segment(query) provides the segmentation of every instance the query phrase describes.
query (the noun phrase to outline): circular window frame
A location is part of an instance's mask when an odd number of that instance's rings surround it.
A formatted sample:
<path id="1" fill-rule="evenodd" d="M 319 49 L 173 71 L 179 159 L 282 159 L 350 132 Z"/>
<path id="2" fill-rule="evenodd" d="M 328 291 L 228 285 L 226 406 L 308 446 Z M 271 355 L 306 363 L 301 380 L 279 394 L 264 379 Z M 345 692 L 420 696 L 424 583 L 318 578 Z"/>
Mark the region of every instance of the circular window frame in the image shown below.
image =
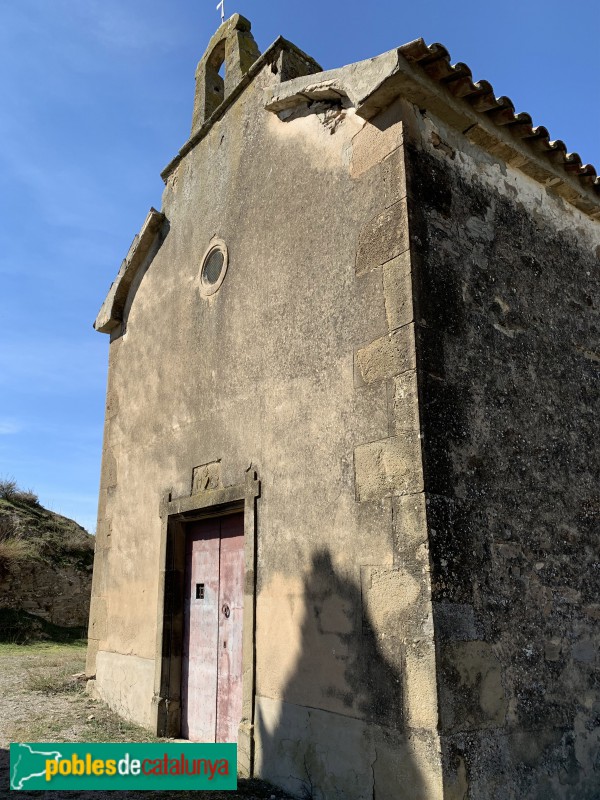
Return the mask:
<path id="1" fill-rule="evenodd" d="M 222 239 L 215 238 L 211 242 L 202 259 L 200 271 L 200 294 L 204 297 L 209 297 L 215 294 L 221 286 L 225 278 L 228 267 L 228 247 Z M 223 262 L 218 279 L 213 283 L 207 282 L 204 278 L 204 271 L 210 257 L 216 251 L 222 252 L 223 258 Z"/>

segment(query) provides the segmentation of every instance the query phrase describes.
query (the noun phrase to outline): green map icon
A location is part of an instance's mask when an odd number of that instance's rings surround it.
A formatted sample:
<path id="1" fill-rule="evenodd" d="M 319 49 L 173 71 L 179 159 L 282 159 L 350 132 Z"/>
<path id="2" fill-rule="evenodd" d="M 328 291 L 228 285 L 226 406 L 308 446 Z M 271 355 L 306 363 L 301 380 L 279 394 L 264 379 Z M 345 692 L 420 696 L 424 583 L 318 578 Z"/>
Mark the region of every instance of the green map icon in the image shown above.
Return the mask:
<path id="1" fill-rule="evenodd" d="M 163 743 L 10 743 L 10 789 L 17 791 L 62 790 L 121 790 L 187 789 L 196 790 L 235 789 L 237 785 L 237 747 L 235 743 L 196 743 L 167 741 Z"/>
<path id="2" fill-rule="evenodd" d="M 56 750 L 49 750 L 43 745 L 44 749 L 35 750 L 33 745 L 25 744 L 11 744 L 10 754 L 11 758 L 10 775 L 10 788 L 14 790 L 21 790 L 30 788 L 27 782 L 33 780 L 34 785 L 40 778 L 45 780 L 46 762 L 50 759 L 58 761 L 62 757 L 62 753 Z"/>

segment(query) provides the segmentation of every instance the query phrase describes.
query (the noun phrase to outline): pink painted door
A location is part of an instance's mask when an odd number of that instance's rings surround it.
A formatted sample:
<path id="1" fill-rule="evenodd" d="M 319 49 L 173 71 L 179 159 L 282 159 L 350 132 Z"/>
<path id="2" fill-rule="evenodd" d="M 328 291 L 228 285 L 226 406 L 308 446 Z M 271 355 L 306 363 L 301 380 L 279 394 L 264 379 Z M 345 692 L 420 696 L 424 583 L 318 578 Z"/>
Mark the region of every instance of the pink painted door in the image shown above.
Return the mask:
<path id="1" fill-rule="evenodd" d="M 221 527 L 219 636 L 217 690 L 217 719 L 216 742 L 237 742 L 238 729 L 242 712 L 242 637 L 244 558 L 243 515 L 222 518 Z"/>
<path id="2" fill-rule="evenodd" d="M 242 711 L 242 622 L 244 566 L 243 513 L 194 523 L 188 526 L 186 544 L 186 575 L 184 605 L 184 629 L 182 655 L 182 736 L 193 741 L 212 742 L 235 742 Z"/>

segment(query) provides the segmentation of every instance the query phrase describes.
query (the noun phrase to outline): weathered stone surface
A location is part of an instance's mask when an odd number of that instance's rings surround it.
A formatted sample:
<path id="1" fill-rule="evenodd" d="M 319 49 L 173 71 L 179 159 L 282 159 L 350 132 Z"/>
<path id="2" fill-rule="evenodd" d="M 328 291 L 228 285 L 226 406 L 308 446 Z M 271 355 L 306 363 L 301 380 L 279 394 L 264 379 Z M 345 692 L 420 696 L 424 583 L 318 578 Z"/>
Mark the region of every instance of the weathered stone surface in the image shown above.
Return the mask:
<path id="1" fill-rule="evenodd" d="M 138 272 L 142 268 L 145 261 L 152 256 L 152 252 L 156 245 L 157 237 L 165 218 L 163 214 L 151 208 L 139 233 L 135 237 L 128 253 L 122 264 L 116 279 L 113 283 L 94 323 L 94 327 L 97 331 L 107 333 L 113 331 L 122 321 L 123 312 L 129 290 Z M 109 397 L 106 404 L 110 403 Z"/>
<path id="2" fill-rule="evenodd" d="M 502 683 L 501 665 L 490 644 L 480 641 L 467 641 L 445 646 L 443 650 L 444 661 L 442 675 L 442 704 L 441 711 L 444 728 L 450 731 L 501 726 L 505 722 L 508 703 Z"/>
<path id="3" fill-rule="evenodd" d="M 373 269 L 384 264 L 407 250 L 409 240 L 407 219 L 406 204 L 403 200 L 399 200 L 366 223 L 360 232 L 356 260 L 356 270 L 357 274 Z"/>
<path id="4" fill-rule="evenodd" d="M 425 496 L 423 492 L 396 497 L 393 500 L 393 526 L 394 548 L 394 563 L 421 562 L 428 561 L 428 534 Z"/>
<path id="5" fill-rule="evenodd" d="M 193 468 L 192 481 L 192 494 L 197 494 L 198 492 L 222 488 L 221 473 L 221 466 L 220 462 L 213 462 Z"/>
<path id="6" fill-rule="evenodd" d="M 89 616 L 91 581 L 91 567 L 83 568 L 75 565 L 63 564 L 49 564 L 37 562 L 22 562 L 8 565 L 0 564 L 0 607 L 7 609 L 23 609 L 61 627 L 86 627 Z"/>
<path id="7" fill-rule="evenodd" d="M 409 370 L 414 370 L 416 365 L 415 356 L 414 325 L 408 325 L 376 340 L 366 347 L 359 350 L 356 355 L 357 366 L 362 380 L 369 384 L 397 376 Z"/>
<path id="8" fill-rule="evenodd" d="M 351 173 L 354 178 L 358 178 L 369 169 L 382 164 L 388 166 L 385 160 L 390 154 L 395 153 L 397 157 L 394 163 L 398 170 L 395 177 L 398 185 L 398 192 L 402 192 L 397 199 L 406 195 L 406 185 L 403 160 L 403 151 L 400 149 L 403 141 L 402 123 L 399 118 L 397 108 L 392 107 L 383 112 L 369 122 L 365 122 L 362 128 L 352 139 L 352 150 Z"/>
<path id="9" fill-rule="evenodd" d="M 283 715 L 259 747 L 258 763 L 266 776 L 279 770 L 275 757 L 293 765 L 293 780 L 302 781 L 305 766 L 286 753 L 290 707 L 304 719 L 308 709 L 320 709 L 330 731 L 357 724 L 344 759 L 319 747 L 311 757 L 309 768 L 324 787 L 357 783 L 343 772 L 349 762 L 369 763 L 360 748 L 374 726 L 396 746 L 401 749 L 402 774 L 415 775 L 428 763 L 424 786 L 441 783 L 434 741 L 428 737 L 418 752 L 403 740 L 402 637 L 394 607 L 383 617 L 361 599 L 361 566 L 394 571 L 392 495 L 422 490 L 419 432 L 376 446 L 377 473 L 365 475 L 358 503 L 354 449 L 385 441 L 393 431 L 393 385 L 387 378 L 415 368 L 414 333 L 408 325 L 390 334 L 381 267 L 356 276 L 357 230 L 385 208 L 381 175 L 389 175 L 390 193 L 403 165 L 397 153 L 386 169 L 372 168 L 353 179 L 347 157 L 359 125 L 352 114 L 341 117 L 333 133 L 313 114 L 282 119 L 264 112 L 261 92 L 278 78 L 267 63 L 242 94 L 184 156 L 162 199 L 169 229 L 147 268 L 140 271 L 128 294 L 122 328 L 112 334 L 110 363 L 110 399 L 100 505 L 105 545 L 99 555 L 105 563 L 92 613 L 90 675 L 96 673 L 95 692 L 143 724 L 153 725 L 160 644 L 156 611 L 166 556 L 161 549 L 167 497 L 182 498 L 181 511 L 192 512 L 195 498 L 239 484 L 250 463 L 258 469 L 262 489 L 256 512 L 257 546 L 256 572 L 247 573 L 245 586 L 256 590 L 256 684 L 258 696 L 276 700 Z M 230 258 L 226 279 L 208 302 L 198 294 L 198 270 L 214 233 L 227 243 Z M 412 624 L 430 638 L 427 581 L 419 584 Z M 249 718 L 242 723 L 244 769 L 248 769 L 253 721 Z M 389 750 L 378 778 L 384 788 L 396 769 Z M 376 342 L 363 361 L 366 380 L 361 379 L 355 351 Z M 319 182 L 320 192 L 298 193 L 298 188 Z M 372 798 L 371 772 L 359 778 Z M 151 690 L 146 674 L 150 661 L 156 670 Z M 130 681 L 136 681 L 135 702 L 127 700 Z M 398 109 L 389 126 L 400 132 Z M 344 196 L 344 214 L 331 214 Z M 414 582 L 423 577 L 423 561 L 419 561 Z M 252 196 L 253 214 L 245 213 Z"/>
<path id="10" fill-rule="evenodd" d="M 89 637 L 95 640 L 101 640 L 107 636 L 107 604 L 104 597 L 93 594 L 90 607 L 90 614 Z"/>
<path id="11" fill-rule="evenodd" d="M 598 298 L 597 231 L 585 217 L 556 203 L 533 184 L 509 169 L 503 181 L 476 160 L 476 153 L 463 151 L 462 164 L 426 143 L 409 154 L 410 228 L 418 254 L 413 269 L 417 297 L 417 356 L 422 378 L 421 422 L 424 435 L 425 476 L 436 637 L 442 658 L 439 674 L 443 748 L 449 796 L 497 797 L 593 797 L 600 786 L 587 750 L 592 736 L 573 726 L 577 714 L 593 731 L 596 716 L 584 700 L 598 649 L 597 619 L 584 612 L 600 591 L 593 562 L 598 463 L 594 415 L 598 371 L 584 355 L 596 347 Z M 459 142 L 447 128 L 439 129 L 441 138 L 454 146 Z"/>
<path id="12" fill-rule="evenodd" d="M 211 39 L 205 53 L 196 70 L 196 92 L 192 125 L 192 135 L 198 131 L 204 123 L 232 92 L 259 56 L 260 52 L 252 35 L 250 22 L 239 14 L 234 14 L 231 18 L 224 22 Z M 219 71 L 223 62 L 225 66 L 225 77 L 221 78 Z"/>
<path id="13" fill-rule="evenodd" d="M 477 639 L 477 629 L 473 605 L 454 603 L 434 603 L 434 610 L 436 629 L 436 634 L 440 643 L 446 641 L 465 641 Z"/>
<path id="14" fill-rule="evenodd" d="M 421 597 L 423 588 L 419 575 L 415 575 L 406 569 L 383 567 L 365 567 L 362 571 L 362 578 L 361 582 L 364 610 L 369 616 L 370 623 L 377 630 L 387 634 L 398 635 L 399 631 L 405 632 L 407 628 L 407 617 L 423 611 L 419 607 L 423 602 Z"/>
<path id="15" fill-rule="evenodd" d="M 411 267 L 410 252 L 407 251 L 383 265 L 383 283 L 386 311 L 389 329 L 394 330 L 404 326 L 413 321 L 414 317 L 413 306 L 413 293 Z"/>
<path id="16" fill-rule="evenodd" d="M 393 383 L 394 392 L 393 397 L 393 410 L 394 430 L 397 435 L 407 432 L 421 432 L 418 392 L 418 378 L 416 370 L 409 370 L 394 378 Z"/>
<path id="17" fill-rule="evenodd" d="M 404 148 L 400 146 L 393 151 L 381 162 L 381 193 L 382 205 L 386 208 L 390 208 L 406 197 L 407 192 Z"/>
<path id="18" fill-rule="evenodd" d="M 435 650 L 431 643 L 417 642 L 408 645 L 405 651 L 405 692 L 407 708 L 407 721 L 409 726 L 420 729 L 436 731 L 439 719 L 437 687 L 437 674 L 435 654 Z"/>
<path id="19" fill-rule="evenodd" d="M 152 724 L 151 705 L 146 702 L 148 694 L 152 695 L 154 676 L 154 664 L 152 660 L 144 659 L 130 655 L 101 651 L 97 653 L 96 666 L 96 677 L 92 693 L 96 696 L 101 696 L 116 711 L 127 720 L 139 722 L 143 725 L 148 726 Z M 98 694 L 98 686 L 102 686 L 102 694 Z"/>
<path id="20" fill-rule="evenodd" d="M 355 451 L 356 494 L 359 501 L 378 499 L 392 495 L 413 494 L 423 490 L 423 482 L 421 464 L 421 443 L 418 434 L 407 433 L 399 436 L 358 446 Z"/>
<path id="21" fill-rule="evenodd" d="M 378 795 L 392 800 L 442 800 L 442 785 L 437 773 L 438 757 L 434 735 L 419 731 L 408 734 L 374 725 L 366 726 L 364 721 L 344 718 L 260 696 L 258 700 L 258 720 L 257 765 L 265 777 L 297 796 L 301 796 L 313 787 L 319 787 L 320 797 L 354 797 L 366 800 Z M 276 741 L 272 733 L 282 726 L 286 734 Z M 315 745 L 307 749 L 302 743 L 309 738 Z"/>
<path id="22" fill-rule="evenodd" d="M 355 105 L 359 105 L 367 97 L 398 67 L 398 54 L 394 50 L 377 57 L 342 68 L 321 72 L 319 78 L 321 83 L 327 82 L 330 86 L 334 86 Z M 271 111 L 278 112 L 295 107 L 306 102 L 307 96 L 307 88 L 316 81 L 313 76 L 296 78 L 283 85 L 270 86 L 265 93 L 265 107 Z M 373 117 L 382 109 L 390 105 L 391 99 L 372 109 L 369 116 Z"/>

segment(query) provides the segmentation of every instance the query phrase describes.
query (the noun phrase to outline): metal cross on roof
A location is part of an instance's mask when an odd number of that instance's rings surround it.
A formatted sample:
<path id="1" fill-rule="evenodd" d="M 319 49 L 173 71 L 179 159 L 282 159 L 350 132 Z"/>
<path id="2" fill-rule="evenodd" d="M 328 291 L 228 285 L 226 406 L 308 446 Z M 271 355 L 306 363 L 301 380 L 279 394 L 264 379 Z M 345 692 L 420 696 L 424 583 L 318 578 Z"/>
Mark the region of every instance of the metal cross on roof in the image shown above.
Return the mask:
<path id="1" fill-rule="evenodd" d="M 225 18 L 224 5 L 224 1 L 226 0 L 220 0 L 220 1 L 216 7 L 216 9 L 221 11 L 221 23 L 223 23 Z"/>

